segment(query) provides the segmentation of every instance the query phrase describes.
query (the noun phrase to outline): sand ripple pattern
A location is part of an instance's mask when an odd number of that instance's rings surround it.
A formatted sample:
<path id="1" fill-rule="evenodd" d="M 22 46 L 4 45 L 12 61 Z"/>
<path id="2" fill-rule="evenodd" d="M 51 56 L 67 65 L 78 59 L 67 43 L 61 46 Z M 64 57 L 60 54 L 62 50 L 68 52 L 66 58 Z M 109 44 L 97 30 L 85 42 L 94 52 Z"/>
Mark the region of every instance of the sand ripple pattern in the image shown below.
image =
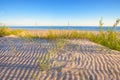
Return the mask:
<path id="1" fill-rule="evenodd" d="M 38 80 L 120 80 L 120 52 L 112 50 L 109 49 L 94 43 L 87 40 L 68 40 L 69 42 L 69 44 L 65 45 L 63 49 L 56 54 L 51 60 L 53 61 L 51 65 L 54 68 L 54 66 L 58 65 L 60 69 L 51 69 L 52 70 L 45 72 L 46 71 L 42 71 L 41 73 L 40 68 L 37 63 L 37 57 L 40 56 L 44 56 L 49 53 L 47 52 L 55 47 L 55 42 L 42 39 L 32 41 L 28 41 L 23 39 L 13 38 L 0 38 L 0 80 L 34 80 L 33 77 L 34 74 L 36 74 Z M 16 49 L 17 55 L 17 57 L 13 50 L 14 49 Z"/>

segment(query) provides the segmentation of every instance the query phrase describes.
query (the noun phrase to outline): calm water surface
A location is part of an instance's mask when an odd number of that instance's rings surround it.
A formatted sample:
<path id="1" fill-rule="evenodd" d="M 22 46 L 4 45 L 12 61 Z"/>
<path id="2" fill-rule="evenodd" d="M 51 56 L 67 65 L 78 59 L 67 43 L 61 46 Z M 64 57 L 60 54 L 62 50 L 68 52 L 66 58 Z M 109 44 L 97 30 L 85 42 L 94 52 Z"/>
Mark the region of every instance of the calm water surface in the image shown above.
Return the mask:
<path id="1" fill-rule="evenodd" d="M 8 28 L 15 29 L 19 29 L 32 30 L 47 30 L 51 29 L 56 30 L 85 30 L 94 31 L 98 31 L 99 30 L 99 26 L 11 26 Z M 107 27 L 105 26 L 104 25 L 103 30 L 107 31 L 105 30 L 109 30 L 107 29 L 112 27 Z M 120 26 L 119 26 L 115 28 L 115 30 L 120 31 Z"/>

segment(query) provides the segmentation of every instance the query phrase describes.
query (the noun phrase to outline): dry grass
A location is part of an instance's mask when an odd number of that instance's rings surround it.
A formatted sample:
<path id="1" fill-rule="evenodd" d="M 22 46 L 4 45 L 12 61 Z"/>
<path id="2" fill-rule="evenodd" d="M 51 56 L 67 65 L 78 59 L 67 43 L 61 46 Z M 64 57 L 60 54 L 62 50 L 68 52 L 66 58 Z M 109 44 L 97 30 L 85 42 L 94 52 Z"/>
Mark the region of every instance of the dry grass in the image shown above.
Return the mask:
<path id="1" fill-rule="evenodd" d="M 54 30 L 38 31 L 34 31 L 30 33 L 28 31 L 18 30 L 10 30 L 10 29 L 6 27 L 0 28 L 0 36 L 2 36 L 11 35 L 11 34 L 26 38 L 30 39 L 33 38 L 41 38 L 53 40 L 54 39 L 87 39 L 97 43 L 105 46 L 110 48 L 111 49 L 119 50 L 120 52 L 120 38 L 118 37 L 118 33 L 116 32 L 114 28 L 119 24 L 120 20 L 120 19 L 117 19 L 115 23 L 114 22 L 113 27 L 109 28 L 108 29 L 107 31 L 103 31 L 103 25 L 104 23 L 102 22 L 102 18 L 99 22 L 100 26 L 100 28 L 99 32 L 89 32 L 91 31 L 87 32 L 85 31 L 69 30 Z"/>

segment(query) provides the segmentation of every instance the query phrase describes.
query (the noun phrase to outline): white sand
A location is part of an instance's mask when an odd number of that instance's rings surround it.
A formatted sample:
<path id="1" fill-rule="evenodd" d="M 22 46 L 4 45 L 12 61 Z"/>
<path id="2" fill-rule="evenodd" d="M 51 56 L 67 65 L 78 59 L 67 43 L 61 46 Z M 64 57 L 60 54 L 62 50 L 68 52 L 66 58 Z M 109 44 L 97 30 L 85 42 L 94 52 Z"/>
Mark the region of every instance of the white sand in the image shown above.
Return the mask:
<path id="1" fill-rule="evenodd" d="M 33 80 L 33 75 L 36 75 L 38 79 L 39 80 L 120 80 L 120 52 L 111 50 L 104 47 L 96 44 L 92 42 L 85 40 L 68 40 L 69 42 L 68 46 L 65 47 L 50 59 L 54 61 L 53 62 L 51 65 L 54 69 L 52 69 L 46 72 L 41 72 L 37 62 L 37 57 L 40 56 L 44 56 L 48 53 L 47 51 L 48 49 L 52 50 L 54 46 L 54 41 L 50 41 L 44 40 L 43 39 L 32 42 L 25 40 L 27 41 L 24 40 L 12 37 L 7 37 L 4 39 L 0 38 L 0 79 L 3 80 Z M 61 66 L 61 70 L 54 68 L 54 65 L 56 65 L 60 68 Z M 17 55 L 17 57 L 13 50 L 14 49 L 16 49 Z M 10 41 L 11 43 L 8 42 Z"/>

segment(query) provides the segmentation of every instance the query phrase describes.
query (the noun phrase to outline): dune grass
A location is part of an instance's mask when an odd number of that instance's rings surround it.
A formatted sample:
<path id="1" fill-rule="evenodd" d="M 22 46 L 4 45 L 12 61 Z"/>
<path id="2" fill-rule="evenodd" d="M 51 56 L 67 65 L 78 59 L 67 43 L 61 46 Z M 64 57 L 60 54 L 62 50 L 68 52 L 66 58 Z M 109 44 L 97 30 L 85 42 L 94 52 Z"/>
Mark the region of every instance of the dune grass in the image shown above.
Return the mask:
<path id="1" fill-rule="evenodd" d="M 21 37 L 31 37 L 32 35 L 28 32 L 24 30 L 20 29 L 9 29 L 9 27 L 5 26 L 0 26 L 0 37 L 12 35 L 15 35 Z"/>
<path id="2" fill-rule="evenodd" d="M 1 27 L 0 30 L 0 37 L 8 35 L 10 35 L 10 31 L 8 27 Z"/>
<path id="3" fill-rule="evenodd" d="M 120 51 L 120 37 L 117 35 L 119 35 L 118 32 L 115 31 L 115 27 L 119 24 L 120 20 L 120 19 L 117 19 L 113 26 L 114 27 L 108 28 L 108 30 L 107 31 L 103 31 L 103 26 L 102 28 L 103 24 L 102 20 L 100 20 L 99 24 L 100 22 L 100 27 L 99 34 L 95 35 L 90 35 L 90 40 L 94 42 L 98 43 L 102 45 L 110 48 L 111 49 L 117 50 Z"/>
<path id="4" fill-rule="evenodd" d="M 120 23 L 120 19 L 117 19 L 115 23 L 112 25 L 114 26 L 109 28 L 109 26 L 107 31 L 105 31 L 103 30 L 103 26 L 104 24 L 102 20 L 102 18 L 99 22 L 100 28 L 98 32 L 92 32 L 72 30 L 67 30 L 69 31 L 63 30 L 56 31 L 54 30 L 48 30 L 44 36 L 41 36 L 41 34 L 32 34 L 26 31 L 22 30 L 11 30 L 7 27 L 4 27 L 0 28 L 0 38 L 1 36 L 12 35 L 10 34 L 16 35 L 20 37 L 31 39 L 38 38 L 42 38 L 51 40 L 60 39 L 87 39 L 96 43 L 100 44 L 109 48 L 112 49 L 120 51 L 120 36 L 118 34 L 120 33 L 115 31 L 115 27 Z"/>
<path id="5" fill-rule="evenodd" d="M 56 39 L 87 39 L 96 43 L 100 44 L 109 48 L 112 49 L 120 51 L 120 41 L 119 32 L 117 32 L 115 31 L 115 27 L 120 23 L 120 19 L 117 19 L 115 23 L 114 23 L 112 27 L 108 27 L 108 30 L 106 31 L 103 30 L 103 24 L 104 24 L 102 20 L 102 18 L 99 22 L 100 27 L 98 32 L 90 32 L 84 31 L 70 30 L 68 32 L 64 30 L 57 31 L 53 30 L 49 30 L 45 36 L 42 36 L 42 38 L 51 40 Z M 41 38 L 40 36 L 38 37 L 39 36 L 34 36 L 34 38 Z"/>

